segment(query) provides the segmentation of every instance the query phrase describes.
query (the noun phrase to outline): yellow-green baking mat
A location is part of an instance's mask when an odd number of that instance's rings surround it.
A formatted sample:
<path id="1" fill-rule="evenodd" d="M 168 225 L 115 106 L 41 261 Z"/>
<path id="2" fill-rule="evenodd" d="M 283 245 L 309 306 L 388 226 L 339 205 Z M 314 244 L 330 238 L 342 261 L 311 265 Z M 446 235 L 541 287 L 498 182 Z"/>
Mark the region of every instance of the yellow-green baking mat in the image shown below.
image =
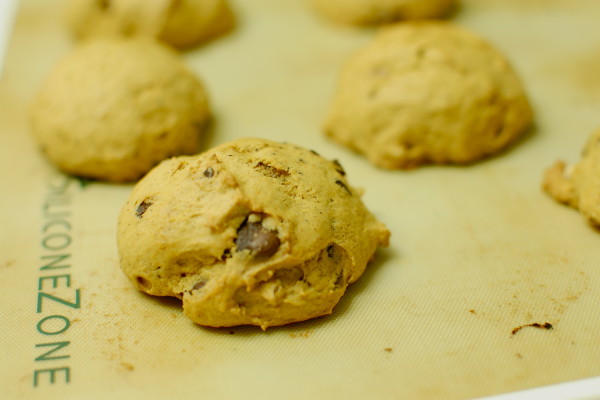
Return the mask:
<path id="1" fill-rule="evenodd" d="M 63 2 L 56 0 L 21 1 L 0 84 L 0 399 L 158 398 L 413 399 L 471 398 L 594 376 L 600 374 L 600 232 L 588 226 L 577 212 L 551 201 L 539 188 L 543 170 L 559 157 L 574 163 L 587 137 L 600 123 L 600 2 L 593 0 L 466 0 L 451 19 L 488 39 L 506 54 L 524 80 L 536 113 L 536 125 L 524 139 L 500 156 L 468 167 L 426 167 L 410 171 L 380 171 L 360 157 L 324 139 L 319 130 L 341 66 L 350 53 L 367 42 L 374 31 L 340 27 L 317 17 L 302 0 L 230 0 L 239 22 L 234 33 L 182 55 L 205 82 L 211 96 L 217 122 L 205 142 L 205 148 L 239 137 L 256 136 L 299 144 L 342 162 L 352 184 L 365 189 L 364 202 L 392 230 L 391 247 L 380 252 L 358 283 L 352 285 L 331 316 L 266 331 L 253 327 L 214 329 L 199 328 L 183 316 L 178 301 L 152 298 L 137 292 L 119 270 L 115 239 L 116 216 L 132 186 L 80 181 L 60 175 L 38 152 L 27 127 L 27 107 L 45 74 L 73 45 L 60 19 Z M 513 333 L 514 328 L 534 323 L 552 325 L 552 329 L 524 328 Z"/>

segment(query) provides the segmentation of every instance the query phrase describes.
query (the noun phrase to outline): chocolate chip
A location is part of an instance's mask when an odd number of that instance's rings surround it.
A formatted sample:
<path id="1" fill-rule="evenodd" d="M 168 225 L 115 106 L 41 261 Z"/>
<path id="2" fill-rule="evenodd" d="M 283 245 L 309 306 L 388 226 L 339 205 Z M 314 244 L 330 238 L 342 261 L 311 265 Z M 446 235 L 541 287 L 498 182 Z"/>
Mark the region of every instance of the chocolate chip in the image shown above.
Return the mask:
<path id="1" fill-rule="evenodd" d="M 333 162 L 335 164 L 336 168 L 335 168 L 338 173 L 343 176 L 347 175 L 346 174 L 345 171 L 340 163 L 337 159 L 334 159 Z"/>
<path id="2" fill-rule="evenodd" d="M 336 287 L 336 288 L 341 286 L 344 280 L 344 278 L 343 271 L 339 271 L 336 277 L 336 279 L 334 283 L 334 287 Z"/>
<path id="3" fill-rule="evenodd" d="M 352 193 L 346 184 L 340 180 L 336 180 L 335 183 L 344 189 L 348 194 L 352 195 Z"/>
<path id="4" fill-rule="evenodd" d="M 210 178 L 214 176 L 214 170 L 210 167 L 209 167 L 204 171 L 203 175 L 208 178 Z"/>
<path id="5" fill-rule="evenodd" d="M 278 249 L 280 245 L 280 241 L 277 235 L 277 231 L 265 229 L 260 222 L 249 222 L 245 221 L 238 230 L 238 236 L 235 242 L 237 246 L 237 251 L 249 250 L 253 253 L 255 257 L 268 257 L 274 254 Z"/>
<path id="6" fill-rule="evenodd" d="M 334 245 L 332 244 L 327 247 L 327 254 L 329 258 L 333 258 L 334 254 Z"/>
<path id="7" fill-rule="evenodd" d="M 152 283 L 147 279 L 141 276 L 137 276 L 135 279 L 140 286 L 141 287 L 145 290 L 150 290 L 152 287 Z"/>
<path id="8" fill-rule="evenodd" d="M 195 290 L 199 290 L 203 288 L 206 285 L 207 281 L 205 280 L 200 280 L 192 287 L 192 291 Z"/>
<path id="9" fill-rule="evenodd" d="M 150 201 L 146 199 L 147 200 L 143 200 L 138 206 L 136 210 L 136 216 L 139 218 L 143 217 L 142 216 L 146 211 L 153 203 Z"/>
<path id="10" fill-rule="evenodd" d="M 260 161 L 253 167 L 264 175 L 269 177 L 276 178 L 286 177 L 290 175 L 289 170 L 285 170 L 268 164 L 262 161 Z"/>
<path id="11" fill-rule="evenodd" d="M 228 258 L 231 258 L 231 249 L 228 248 L 224 250 L 222 255 L 221 256 L 221 260 L 224 260 Z"/>

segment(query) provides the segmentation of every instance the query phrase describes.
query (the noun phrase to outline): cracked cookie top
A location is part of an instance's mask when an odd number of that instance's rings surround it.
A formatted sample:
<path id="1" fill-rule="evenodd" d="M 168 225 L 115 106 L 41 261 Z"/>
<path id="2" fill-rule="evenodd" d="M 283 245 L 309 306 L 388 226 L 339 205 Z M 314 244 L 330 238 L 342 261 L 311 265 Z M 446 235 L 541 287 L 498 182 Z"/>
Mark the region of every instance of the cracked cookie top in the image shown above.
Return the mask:
<path id="1" fill-rule="evenodd" d="M 264 327 L 298 321 L 330 313 L 349 284 L 359 278 L 377 248 L 388 243 L 389 232 L 363 205 L 356 190 L 349 184 L 340 163 L 327 160 L 314 152 L 296 146 L 259 139 L 240 139 L 217 147 L 197 156 L 174 158 L 163 162 L 138 183 L 119 216 L 118 241 L 122 269 L 139 289 L 153 295 L 182 297 L 186 315 L 201 325 L 226 326 L 252 324 Z"/>

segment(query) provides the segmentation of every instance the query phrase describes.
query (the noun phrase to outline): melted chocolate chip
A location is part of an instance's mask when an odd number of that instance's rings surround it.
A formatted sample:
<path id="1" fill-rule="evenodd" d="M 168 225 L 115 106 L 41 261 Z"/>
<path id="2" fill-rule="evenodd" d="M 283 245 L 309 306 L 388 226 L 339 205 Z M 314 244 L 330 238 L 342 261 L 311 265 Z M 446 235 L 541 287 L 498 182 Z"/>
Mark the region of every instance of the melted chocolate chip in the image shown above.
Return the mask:
<path id="1" fill-rule="evenodd" d="M 150 201 L 146 199 L 147 200 L 143 200 L 138 206 L 136 210 L 136 216 L 139 218 L 143 217 L 142 216 L 146 211 L 153 203 Z"/>
<path id="2" fill-rule="evenodd" d="M 201 289 L 206 285 L 207 281 L 205 280 L 200 280 L 192 287 L 192 291 L 196 290 L 200 290 Z"/>
<path id="3" fill-rule="evenodd" d="M 210 178 L 214 176 L 214 170 L 210 167 L 208 167 L 203 173 L 204 176 L 208 178 Z"/>
<path id="4" fill-rule="evenodd" d="M 260 222 L 249 222 L 245 221 L 238 230 L 238 236 L 235 242 L 237 246 L 237 251 L 249 250 L 253 253 L 255 257 L 268 257 L 274 254 L 278 249 L 280 245 L 280 241 L 277 235 L 277 231 L 269 230 L 265 229 Z"/>
<path id="5" fill-rule="evenodd" d="M 334 245 L 332 244 L 327 247 L 327 254 L 329 258 L 333 258 L 334 254 Z"/>

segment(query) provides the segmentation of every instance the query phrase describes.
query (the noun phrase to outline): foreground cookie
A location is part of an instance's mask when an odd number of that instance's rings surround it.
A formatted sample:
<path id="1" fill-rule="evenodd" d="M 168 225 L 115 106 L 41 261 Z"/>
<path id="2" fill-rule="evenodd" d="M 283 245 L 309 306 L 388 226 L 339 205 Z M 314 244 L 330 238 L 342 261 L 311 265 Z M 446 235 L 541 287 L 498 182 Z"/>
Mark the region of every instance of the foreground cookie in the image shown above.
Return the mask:
<path id="1" fill-rule="evenodd" d="M 384 168 L 409 168 L 428 163 L 469 163 L 498 152 L 519 137 L 532 120 L 532 112 L 520 81 L 503 56 L 490 45 L 472 33 L 447 23 L 435 22 L 415 22 L 398 24 L 382 30 L 372 43 L 349 60 L 344 69 L 325 124 L 325 133 L 335 140 L 367 156 L 372 163 Z"/>
<path id="2" fill-rule="evenodd" d="M 566 169 L 564 162 L 560 161 L 556 162 L 553 166 L 547 169 L 544 176 L 543 185 L 544 190 L 558 201 L 568 205 L 579 210 L 590 224 L 600 227 L 600 130 L 592 134 L 583 151 L 582 159 L 571 168 Z"/>
<path id="3" fill-rule="evenodd" d="M 439 18 L 447 15 L 457 1 L 454 0 L 310 0 L 317 11 L 326 17 L 338 22 L 353 25 L 379 25 L 401 20 Z"/>
<path id="4" fill-rule="evenodd" d="M 267 327 L 305 320 L 330 313 L 350 283 L 359 278 L 378 246 L 387 245 L 389 232 L 362 204 L 356 191 L 348 183 L 340 163 L 327 161 L 315 153 L 289 144 L 281 144 L 259 139 L 243 139 L 224 144 L 198 156 L 174 158 L 163 162 L 138 183 L 121 212 L 118 225 L 118 245 L 122 269 L 140 290 L 153 295 L 182 298 L 185 315 L 200 325 L 219 327 L 249 324 Z"/>
<path id="5" fill-rule="evenodd" d="M 171 156 L 198 152 L 200 134 L 210 117 L 206 93 L 201 83 L 195 76 L 171 50 L 149 39 L 124 40 L 120 39 L 106 39 L 90 42 L 75 50 L 61 62 L 47 78 L 36 98 L 31 110 L 32 130 L 43 151 L 62 170 L 73 175 L 115 182 L 136 180 L 162 160 Z"/>
<path id="6" fill-rule="evenodd" d="M 68 23 L 74 35 L 79 38 L 94 36 L 146 36 L 158 39 L 179 48 L 186 48 L 220 35 L 230 30 L 234 23 L 232 14 L 225 0 L 70 0 L 67 6 L 68 14 Z"/>

